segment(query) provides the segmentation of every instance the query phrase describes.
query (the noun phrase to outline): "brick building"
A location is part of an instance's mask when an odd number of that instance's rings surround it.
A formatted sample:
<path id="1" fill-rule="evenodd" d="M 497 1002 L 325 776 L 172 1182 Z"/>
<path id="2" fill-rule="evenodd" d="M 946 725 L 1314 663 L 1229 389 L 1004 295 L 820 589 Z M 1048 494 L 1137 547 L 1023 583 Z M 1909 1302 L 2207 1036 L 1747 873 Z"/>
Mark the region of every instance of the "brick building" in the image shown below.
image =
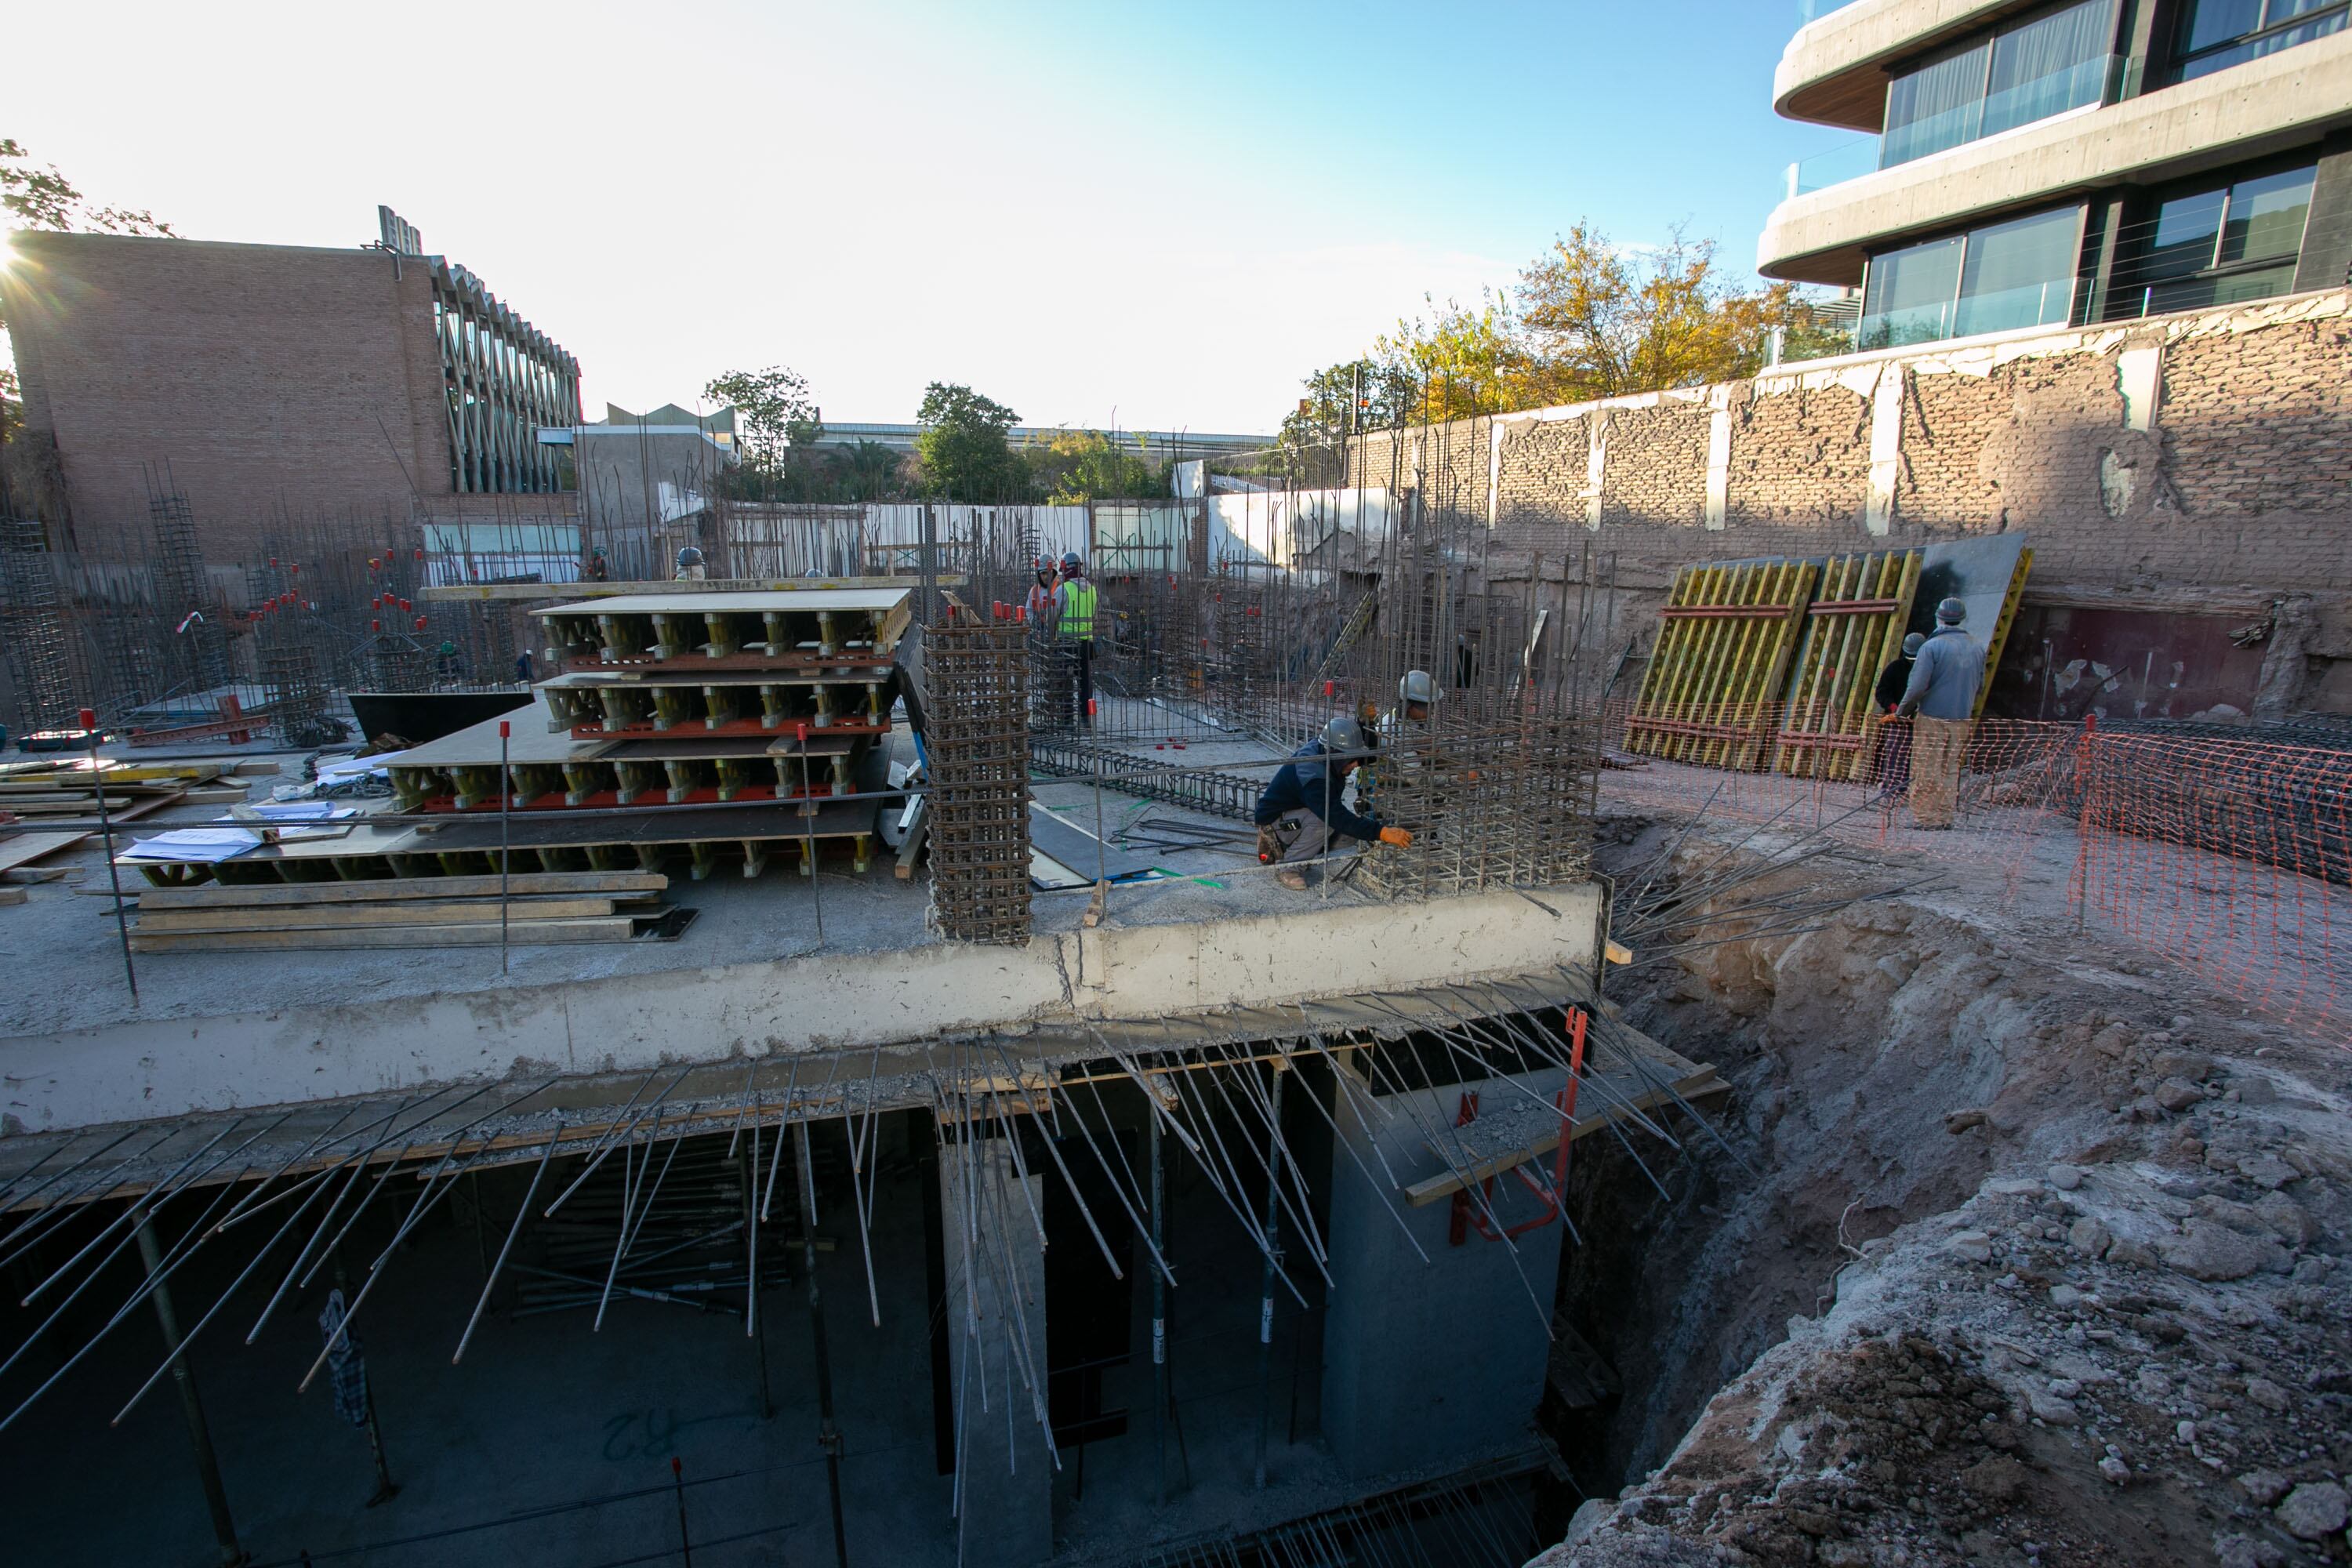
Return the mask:
<path id="1" fill-rule="evenodd" d="M 480 279 L 443 257 L 423 254 L 415 231 L 384 210 L 379 244 L 343 249 L 35 231 L 13 237 L 14 258 L 0 285 L 24 395 L 25 437 L 10 468 L 19 499 L 52 524 L 52 544 L 92 550 L 149 528 L 151 467 L 187 499 L 210 560 L 250 558 L 290 522 L 323 520 L 570 519 L 567 455 L 537 440 L 539 426 L 579 424 L 578 362 L 488 291 Z"/>

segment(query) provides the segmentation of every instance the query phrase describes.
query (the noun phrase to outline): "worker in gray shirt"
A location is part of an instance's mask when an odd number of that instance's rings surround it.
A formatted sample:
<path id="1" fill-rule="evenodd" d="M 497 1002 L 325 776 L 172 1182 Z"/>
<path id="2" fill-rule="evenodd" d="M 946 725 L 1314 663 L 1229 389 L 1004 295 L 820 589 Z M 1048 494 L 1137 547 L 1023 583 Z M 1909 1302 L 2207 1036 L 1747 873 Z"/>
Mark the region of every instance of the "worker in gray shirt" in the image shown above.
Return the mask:
<path id="1" fill-rule="evenodd" d="M 1962 761 L 1985 672 L 1985 650 L 1963 629 L 1967 607 L 1961 599 L 1947 596 L 1937 607 L 1937 628 L 1920 647 L 1896 713 L 1913 721 L 1909 802 L 1917 827 L 1947 830 L 1953 826 Z"/>

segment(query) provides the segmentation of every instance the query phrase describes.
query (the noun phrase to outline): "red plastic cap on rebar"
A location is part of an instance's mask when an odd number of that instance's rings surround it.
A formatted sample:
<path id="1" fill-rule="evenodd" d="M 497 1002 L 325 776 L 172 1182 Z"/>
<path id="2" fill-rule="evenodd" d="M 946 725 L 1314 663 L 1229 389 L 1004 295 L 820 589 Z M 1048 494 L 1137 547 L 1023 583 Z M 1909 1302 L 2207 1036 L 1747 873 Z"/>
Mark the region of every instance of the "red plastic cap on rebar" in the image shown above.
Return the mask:
<path id="1" fill-rule="evenodd" d="M 510 721 L 501 719 L 499 724 L 499 735 L 502 741 L 510 738 Z"/>
<path id="2" fill-rule="evenodd" d="M 96 727 L 96 716 L 94 709 L 83 708 L 79 710 L 80 727 L 86 731 L 95 731 Z"/>

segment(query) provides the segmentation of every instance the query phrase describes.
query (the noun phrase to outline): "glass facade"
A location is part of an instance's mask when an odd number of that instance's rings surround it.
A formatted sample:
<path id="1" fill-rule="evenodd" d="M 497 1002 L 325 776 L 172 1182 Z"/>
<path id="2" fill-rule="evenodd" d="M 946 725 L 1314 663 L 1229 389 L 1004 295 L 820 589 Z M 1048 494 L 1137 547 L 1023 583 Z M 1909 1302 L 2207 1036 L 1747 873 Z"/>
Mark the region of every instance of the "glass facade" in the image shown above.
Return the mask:
<path id="1" fill-rule="evenodd" d="M 2352 9 L 2347 0 L 2189 0 L 2182 13 L 2175 48 L 2179 79 L 2191 79 L 2342 30 Z"/>
<path id="2" fill-rule="evenodd" d="M 2010 220 L 1874 257 L 1869 263 L 1857 347 L 1867 351 L 2040 325 L 2062 325 L 2071 321 L 2080 254 L 2084 209 L 2077 205 Z"/>
<path id="3" fill-rule="evenodd" d="M 2315 165 L 2305 165 L 2157 195 L 2142 220 L 2128 226 L 2105 314 L 2109 320 L 2229 304 L 2292 291 L 2311 204 Z"/>
<path id="4" fill-rule="evenodd" d="M 1886 168 L 2104 100 L 2114 74 L 2115 0 L 2078 0 L 1961 47 L 1895 78 L 1889 84 L 1879 164 Z"/>

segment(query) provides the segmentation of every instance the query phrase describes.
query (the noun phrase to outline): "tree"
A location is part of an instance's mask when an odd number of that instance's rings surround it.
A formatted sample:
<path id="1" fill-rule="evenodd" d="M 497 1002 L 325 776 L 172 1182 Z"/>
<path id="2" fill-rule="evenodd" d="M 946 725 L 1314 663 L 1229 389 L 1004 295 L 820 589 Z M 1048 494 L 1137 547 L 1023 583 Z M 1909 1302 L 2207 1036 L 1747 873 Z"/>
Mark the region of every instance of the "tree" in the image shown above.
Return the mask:
<path id="1" fill-rule="evenodd" d="M 1430 316 L 1400 321 L 1395 331 L 1375 340 L 1372 355 L 1389 372 L 1391 383 L 1403 387 L 1409 423 L 1423 424 L 1501 412 L 1530 405 L 1526 400 L 1531 385 L 1529 356 L 1507 304 L 1489 295 L 1475 311 L 1450 300 L 1443 308 L 1424 295 Z"/>
<path id="2" fill-rule="evenodd" d="M 786 367 L 775 364 L 759 371 L 732 371 L 713 378 L 703 389 L 706 399 L 732 405 L 737 413 L 741 447 L 747 461 L 772 474 L 781 466 L 786 448 L 812 446 L 824 433 L 805 380 Z"/>
<path id="3" fill-rule="evenodd" d="M 61 231 L 100 231 L 131 235 L 177 237 L 172 227 L 143 209 L 93 208 L 54 165 L 34 166 L 22 145 L 8 138 L 0 138 L 0 212 L 7 215 L 6 227 Z"/>
<path id="4" fill-rule="evenodd" d="M 1408 376 L 1395 365 L 1367 358 L 1332 365 L 1306 378 L 1297 405 L 1282 422 L 1278 439 L 1279 474 L 1294 482 L 1316 481 L 1336 468 L 1341 443 L 1349 435 L 1362 431 L 1394 428 L 1412 420 L 1416 393 Z"/>
<path id="5" fill-rule="evenodd" d="M 929 383 L 918 410 L 917 454 L 926 487 L 935 495 L 969 501 L 1000 501 L 1027 499 L 1027 468 L 1011 447 L 1009 436 L 1020 418 L 1013 411 L 962 384 Z"/>
<path id="6" fill-rule="evenodd" d="M 1045 442 L 1025 445 L 1020 454 L 1026 467 L 1032 492 L 1053 504 L 1075 504 L 1103 499 L 1145 499 L 1166 492 L 1164 472 L 1147 460 L 1148 445 L 1139 436 L 1131 451 L 1099 431 L 1062 430 Z"/>
<path id="7" fill-rule="evenodd" d="M 1791 289 L 1782 283 L 1753 294 L 1735 289 L 1717 268 L 1714 242 L 1691 239 L 1677 227 L 1661 246 L 1628 254 L 1587 223 L 1580 223 L 1522 271 L 1516 289 L 1532 378 L 1525 392 L 1538 404 L 1559 404 L 1734 379 L 1752 374 L 1761 364 L 1769 330 L 1787 321 Z"/>
<path id="8" fill-rule="evenodd" d="M 0 137 L 0 230 L 97 231 L 177 238 L 174 230 L 145 210 L 90 207 L 83 195 L 53 165 L 33 166 L 24 147 L 12 139 Z M 21 416 L 17 410 L 19 385 L 13 365 L 0 362 L 0 446 L 11 439 Z M 5 233 L 0 233 L 0 263 L 5 263 Z M 5 317 L 0 317 L 0 332 L 5 331 Z"/>

